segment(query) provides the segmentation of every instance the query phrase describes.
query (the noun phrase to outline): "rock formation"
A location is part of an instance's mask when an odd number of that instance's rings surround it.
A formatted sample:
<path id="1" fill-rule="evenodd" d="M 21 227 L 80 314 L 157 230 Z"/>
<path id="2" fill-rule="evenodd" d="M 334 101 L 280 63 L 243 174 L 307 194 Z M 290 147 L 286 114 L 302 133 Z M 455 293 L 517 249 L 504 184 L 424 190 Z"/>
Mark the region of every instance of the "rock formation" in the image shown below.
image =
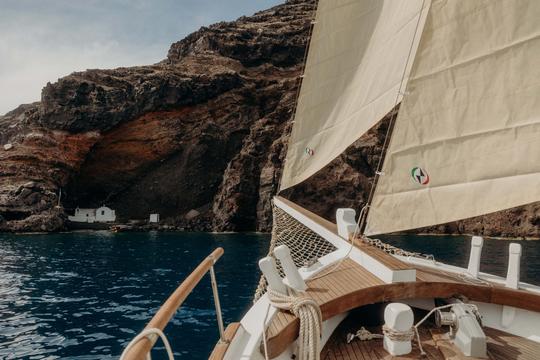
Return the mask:
<path id="1" fill-rule="evenodd" d="M 77 206 L 95 207 L 104 204 L 116 209 L 120 220 L 145 219 L 149 213 L 158 212 L 168 228 L 224 231 L 269 230 L 271 226 L 271 199 L 277 189 L 294 107 L 315 0 L 290 0 L 283 4 L 233 22 L 224 22 L 203 28 L 171 46 L 166 59 L 154 65 L 108 70 L 92 70 L 74 73 L 43 89 L 41 102 L 22 106 L 0 118 L 0 144 L 10 146 L 0 148 L 0 231 L 53 231 L 63 229 L 66 216 Z M 331 219 L 336 208 L 346 206 L 359 207 L 367 197 L 388 121 L 382 121 L 327 167 L 304 183 L 288 191 L 288 197 Z M 491 236 L 540 236 L 540 204 L 535 204 L 486 216 L 423 230 L 433 232 L 467 233 L 480 231 Z"/>

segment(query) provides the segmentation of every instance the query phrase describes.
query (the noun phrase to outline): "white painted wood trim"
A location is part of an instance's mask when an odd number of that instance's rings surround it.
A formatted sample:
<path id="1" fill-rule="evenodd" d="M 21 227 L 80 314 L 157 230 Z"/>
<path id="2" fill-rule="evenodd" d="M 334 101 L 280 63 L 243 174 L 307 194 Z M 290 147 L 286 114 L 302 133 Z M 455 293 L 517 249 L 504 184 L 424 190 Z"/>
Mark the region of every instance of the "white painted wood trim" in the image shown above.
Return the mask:
<path id="1" fill-rule="evenodd" d="M 336 233 L 330 230 L 291 207 L 278 198 L 274 198 L 274 204 L 305 226 L 316 233 L 335 246 L 338 250 L 347 249 L 350 258 L 361 265 L 373 274 L 386 283 L 403 282 L 412 282 L 416 281 L 416 269 L 400 270 L 392 270 L 382 263 L 354 246 L 350 249 L 352 245 Z"/>

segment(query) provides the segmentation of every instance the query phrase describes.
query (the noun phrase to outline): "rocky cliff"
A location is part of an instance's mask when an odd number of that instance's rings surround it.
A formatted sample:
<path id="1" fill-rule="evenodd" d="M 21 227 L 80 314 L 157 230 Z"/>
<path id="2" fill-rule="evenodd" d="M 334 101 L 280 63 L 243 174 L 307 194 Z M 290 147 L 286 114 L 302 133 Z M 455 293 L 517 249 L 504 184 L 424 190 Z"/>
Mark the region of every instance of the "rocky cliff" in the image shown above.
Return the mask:
<path id="1" fill-rule="evenodd" d="M 72 74 L 44 87 L 41 102 L 22 106 L 0 118 L 0 143 L 10 149 L 0 148 L 0 231 L 54 231 L 63 229 L 66 215 L 77 206 L 94 207 L 104 204 L 116 209 L 121 220 L 144 219 L 152 212 L 158 212 L 169 227 L 202 230 L 268 230 L 271 225 L 271 198 L 275 193 L 280 174 L 314 6 L 314 0 L 290 0 L 283 4 L 233 22 L 224 22 L 203 28 L 171 46 L 166 59 L 154 65 L 108 70 L 90 70 Z M 366 199 L 388 121 L 382 121 L 326 168 L 303 184 L 287 192 L 288 197 L 331 219 L 336 207 L 358 206 Z M 433 232 L 467 233 L 480 231 L 491 236 L 540 236 L 540 204 L 528 206 L 461 222 L 423 230 Z"/>

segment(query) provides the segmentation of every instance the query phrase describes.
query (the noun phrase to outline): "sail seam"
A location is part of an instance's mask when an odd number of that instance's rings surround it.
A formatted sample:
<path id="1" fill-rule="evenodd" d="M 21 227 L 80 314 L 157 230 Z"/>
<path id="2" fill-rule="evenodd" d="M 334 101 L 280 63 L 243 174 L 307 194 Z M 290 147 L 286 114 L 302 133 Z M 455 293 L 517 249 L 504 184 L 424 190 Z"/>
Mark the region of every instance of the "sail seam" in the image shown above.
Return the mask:
<path id="1" fill-rule="evenodd" d="M 403 195 L 412 193 L 417 192 L 428 192 L 428 193 L 432 190 L 444 188 L 449 188 L 455 186 L 457 187 L 465 185 L 474 185 L 479 183 L 499 180 L 503 180 L 511 178 L 528 177 L 533 175 L 540 174 L 540 171 L 534 171 L 505 176 L 491 177 L 478 180 L 447 184 L 432 186 L 426 188 L 414 189 L 410 190 L 400 191 L 389 193 L 377 193 L 381 197 L 385 197 L 397 195 Z M 540 176 L 539 177 L 539 187 L 540 185 Z"/>
<path id="2" fill-rule="evenodd" d="M 306 66 L 306 70 L 310 70 L 315 66 L 320 64 L 324 64 L 324 63 L 341 56 L 346 53 L 351 53 L 355 51 L 349 50 L 344 51 L 327 58 L 323 60 L 310 65 Z M 423 7 L 420 11 L 413 13 L 410 19 L 406 20 L 403 24 L 395 33 L 399 33 L 403 31 L 410 23 L 414 21 L 417 16 L 419 16 L 423 9 Z M 378 51 L 382 51 L 384 49 L 384 45 L 394 38 L 392 36 L 388 36 L 385 40 L 381 42 Z M 354 19 L 360 19 L 364 15 L 372 11 L 364 13 L 356 18 Z M 331 36 L 326 36 L 314 39 L 320 40 Z M 350 67 L 350 69 L 358 68 L 358 64 Z M 337 33 L 339 31 L 335 31 L 331 34 Z M 339 30 L 345 29 L 347 28 L 343 27 Z M 341 77 L 345 75 L 338 75 Z"/>
<path id="3" fill-rule="evenodd" d="M 536 34 L 525 39 L 521 39 L 505 46 L 492 50 L 492 51 L 475 56 L 469 59 L 466 59 L 456 63 L 437 69 L 431 73 L 419 75 L 411 79 L 411 81 L 420 81 L 425 79 L 448 71 L 457 68 L 463 67 L 473 62 L 487 58 L 497 54 L 506 52 L 515 48 L 523 45 L 529 42 L 534 41 L 540 38 L 540 33 L 536 33 Z"/>
<path id="4" fill-rule="evenodd" d="M 472 133 L 470 134 L 461 134 L 453 137 L 449 137 L 432 141 L 401 148 L 396 150 L 391 153 L 393 155 L 397 155 L 409 152 L 409 151 L 421 148 L 428 147 L 432 147 L 437 144 L 441 143 L 450 142 L 460 139 L 466 140 L 477 137 L 490 134 L 494 134 L 518 130 L 523 128 L 532 127 L 539 127 L 535 132 L 540 132 L 540 122 L 537 120 L 534 122 L 532 122 L 517 124 L 513 126 L 508 126 L 504 128 L 495 129 Z M 515 147 L 514 143 L 505 147 L 503 146 L 499 147 L 499 150 L 495 152 L 491 152 L 490 154 L 502 152 L 511 147 Z M 534 142 L 540 139 L 536 139 L 531 141 L 520 143 L 526 144 Z M 470 160 L 474 159 L 479 158 L 471 155 Z"/>
<path id="5" fill-rule="evenodd" d="M 514 96 L 520 95 L 521 93 L 529 91 L 532 88 L 540 86 L 540 81 L 533 83 L 526 87 L 522 87 L 517 91 L 506 93 L 502 95 L 494 94 L 490 94 L 482 95 L 475 97 L 469 96 L 468 100 L 481 101 L 479 100 L 502 98 L 508 98 Z M 420 118 L 433 117 L 434 115 L 443 113 L 447 110 L 457 108 L 461 105 L 469 103 L 471 101 L 453 101 L 450 105 L 443 107 L 442 106 L 435 110 L 430 112 L 417 113 L 406 116 L 410 119 L 411 117 Z"/>

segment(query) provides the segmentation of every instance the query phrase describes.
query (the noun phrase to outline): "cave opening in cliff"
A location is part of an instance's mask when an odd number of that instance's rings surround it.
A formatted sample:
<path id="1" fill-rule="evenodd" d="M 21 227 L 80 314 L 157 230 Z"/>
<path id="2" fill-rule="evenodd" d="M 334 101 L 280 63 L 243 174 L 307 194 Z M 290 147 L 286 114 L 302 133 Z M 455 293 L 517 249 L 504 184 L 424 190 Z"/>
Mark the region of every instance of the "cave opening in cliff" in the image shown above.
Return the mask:
<path id="1" fill-rule="evenodd" d="M 22 211 L 7 211 L 1 213 L 1 216 L 4 220 L 9 221 L 25 220 L 27 217 L 31 215 L 30 212 Z"/>

